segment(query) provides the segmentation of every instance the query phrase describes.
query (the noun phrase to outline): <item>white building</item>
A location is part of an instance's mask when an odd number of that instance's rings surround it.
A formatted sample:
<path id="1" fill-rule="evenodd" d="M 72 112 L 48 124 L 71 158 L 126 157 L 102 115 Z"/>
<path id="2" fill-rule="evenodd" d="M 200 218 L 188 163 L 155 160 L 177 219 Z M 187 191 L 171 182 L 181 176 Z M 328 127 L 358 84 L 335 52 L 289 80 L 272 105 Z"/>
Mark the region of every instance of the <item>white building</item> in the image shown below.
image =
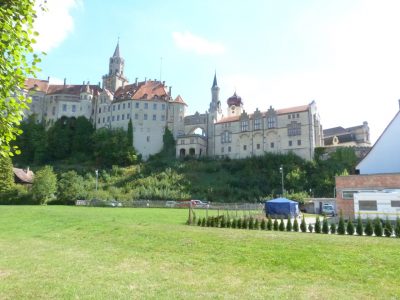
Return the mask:
<path id="1" fill-rule="evenodd" d="M 133 122 L 134 147 L 145 159 L 161 150 L 163 146 L 163 136 L 165 128 L 169 128 L 177 141 L 177 156 L 207 156 L 229 157 L 234 159 L 260 155 L 266 152 L 283 153 L 292 152 L 309 161 L 313 158 L 315 148 L 323 145 L 321 125 L 315 102 L 306 105 L 282 109 L 275 109 L 270 106 L 266 111 L 257 110 L 250 114 L 244 110 L 242 100 L 236 93 L 227 100 L 228 106 L 226 114 L 222 112 L 216 75 L 211 90 L 211 101 L 207 113 L 186 116 L 186 104 L 180 95 L 173 98 L 171 91 L 163 82 L 156 80 L 146 80 L 129 84 L 124 74 L 124 60 L 120 55 L 119 43 L 113 54 L 109 61 L 109 72 L 102 77 L 102 87 L 84 82 L 80 85 L 67 85 L 66 80 L 60 85 L 50 84 L 48 80 L 27 79 L 26 84 L 26 91 L 32 98 L 30 113 L 34 113 L 49 126 L 62 117 L 76 117 L 83 116 L 92 121 L 97 130 L 102 127 L 127 129 L 129 120 Z"/>
<path id="2" fill-rule="evenodd" d="M 359 214 L 363 220 L 369 217 L 371 220 L 377 217 L 385 219 L 386 217 L 390 220 L 396 220 L 397 217 L 400 217 L 400 190 L 382 190 L 384 191 L 368 192 L 360 192 L 354 194 L 354 217 L 357 218 Z"/>

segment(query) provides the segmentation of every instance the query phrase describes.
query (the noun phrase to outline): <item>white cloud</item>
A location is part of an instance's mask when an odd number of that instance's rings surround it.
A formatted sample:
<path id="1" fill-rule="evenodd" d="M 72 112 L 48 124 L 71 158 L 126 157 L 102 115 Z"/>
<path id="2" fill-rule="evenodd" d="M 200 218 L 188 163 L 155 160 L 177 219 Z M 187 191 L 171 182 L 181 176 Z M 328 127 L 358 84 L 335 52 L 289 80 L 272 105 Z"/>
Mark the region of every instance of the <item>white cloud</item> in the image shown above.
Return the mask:
<path id="1" fill-rule="evenodd" d="M 197 36 L 188 31 L 183 32 L 173 32 L 172 35 L 176 46 L 181 49 L 194 52 L 200 55 L 210 55 L 223 54 L 225 51 L 225 47 L 221 43 L 209 41 L 203 37 Z"/>
<path id="2" fill-rule="evenodd" d="M 36 1 L 37 18 L 35 21 L 34 28 L 40 35 L 36 38 L 37 42 L 34 46 L 34 49 L 38 51 L 43 51 L 47 52 L 59 46 L 74 29 L 74 22 L 70 12 L 74 8 L 82 5 L 81 0 L 66 0 L 48 1 L 45 3 L 46 11 L 40 11 L 39 4 L 44 2 L 41 0 Z"/>

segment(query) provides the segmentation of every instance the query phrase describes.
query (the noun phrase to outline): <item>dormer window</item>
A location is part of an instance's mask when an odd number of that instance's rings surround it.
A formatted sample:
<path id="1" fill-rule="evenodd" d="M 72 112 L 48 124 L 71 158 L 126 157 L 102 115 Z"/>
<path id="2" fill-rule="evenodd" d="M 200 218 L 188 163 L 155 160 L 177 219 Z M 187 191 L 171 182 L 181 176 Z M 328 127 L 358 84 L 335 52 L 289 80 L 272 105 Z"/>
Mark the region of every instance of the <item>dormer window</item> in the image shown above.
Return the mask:
<path id="1" fill-rule="evenodd" d="M 260 130 L 261 128 L 261 120 L 262 119 L 258 118 L 254 120 L 254 130 Z"/>
<path id="2" fill-rule="evenodd" d="M 277 126 L 276 117 L 274 116 L 271 116 L 267 117 L 267 125 L 268 129 L 276 128 Z"/>
<path id="3" fill-rule="evenodd" d="M 242 132 L 247 131 L 248 131 L 248 122 L 247 120 L 245 121 L 241 121 L 241 130 Z"/>

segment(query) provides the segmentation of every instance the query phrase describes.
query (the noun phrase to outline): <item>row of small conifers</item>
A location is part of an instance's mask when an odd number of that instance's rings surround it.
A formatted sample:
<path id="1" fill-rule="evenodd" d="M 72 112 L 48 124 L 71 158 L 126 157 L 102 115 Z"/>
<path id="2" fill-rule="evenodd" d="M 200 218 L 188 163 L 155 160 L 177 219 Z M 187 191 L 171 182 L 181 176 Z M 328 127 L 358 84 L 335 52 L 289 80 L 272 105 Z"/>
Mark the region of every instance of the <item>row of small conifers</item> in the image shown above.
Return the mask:
<path id="1" fill-rule="evenodd" d="M 188 220 L 187 224 L 192 225 L 197 225 L 203 227 L 213 227 L 224 228 L 277 231 L 321 233 L 326 234 L 333 234 L 346 235 L 372 236 L 374 235 L 379 237 L 383 236 L 390 237 L 394 236 L 400 238 L 400 217 L 394 223 L 386 218 L 386 221 L 379 218 L 372 219 L 368 218 L 364 223 L 360 216 L 353 223 L 352 219 L 345 221 L 341 215 L 338 224 L 334 223 L 329 223 L 327 218 L 323 217 L 322 222 L 319 216 L 317 216 L 314 224 L 309 223 L 307 226 L 304 215 L 299 225 L 297 218 L 292 221 L 289 217 L 285 223 L 282 217 L 279 221 L 275 217 L 274 221 L 271 217 L 265 218 L 250 217 L 230 218 L 224 215 L 218 216 L 211 216 L 200 218 L 193 217 L 193 220 Z"/>

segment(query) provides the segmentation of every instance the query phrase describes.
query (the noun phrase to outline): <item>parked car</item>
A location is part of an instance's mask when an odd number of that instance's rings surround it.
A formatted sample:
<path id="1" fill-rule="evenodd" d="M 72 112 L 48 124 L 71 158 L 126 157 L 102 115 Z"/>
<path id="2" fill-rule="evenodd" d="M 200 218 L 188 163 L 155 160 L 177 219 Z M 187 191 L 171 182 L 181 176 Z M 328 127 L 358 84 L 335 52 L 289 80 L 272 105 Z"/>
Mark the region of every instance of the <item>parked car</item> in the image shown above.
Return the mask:
<path id="1" fill-rule="evenodd" d="M 335 210 L 333 206 L 334 205 L 328 204 L 323 204 L 322 208 L 321 213 L 328 216 L 335 216 L 336 214 Z"/>
<path id="2" fill-rule="evenodd" d="M 209 204 L 206 202 L 204 202 L 200 200 L 191 200 L 192 204 L 192 207 L 201 208 L 209 208 Z"/>
<path id="3" fill-rule="evenodd" d="M 165 206 L 168 207 L 172 208 L 176 206 L 177 204 L 177 202 L 175 201 L 166 201 Z"/>

